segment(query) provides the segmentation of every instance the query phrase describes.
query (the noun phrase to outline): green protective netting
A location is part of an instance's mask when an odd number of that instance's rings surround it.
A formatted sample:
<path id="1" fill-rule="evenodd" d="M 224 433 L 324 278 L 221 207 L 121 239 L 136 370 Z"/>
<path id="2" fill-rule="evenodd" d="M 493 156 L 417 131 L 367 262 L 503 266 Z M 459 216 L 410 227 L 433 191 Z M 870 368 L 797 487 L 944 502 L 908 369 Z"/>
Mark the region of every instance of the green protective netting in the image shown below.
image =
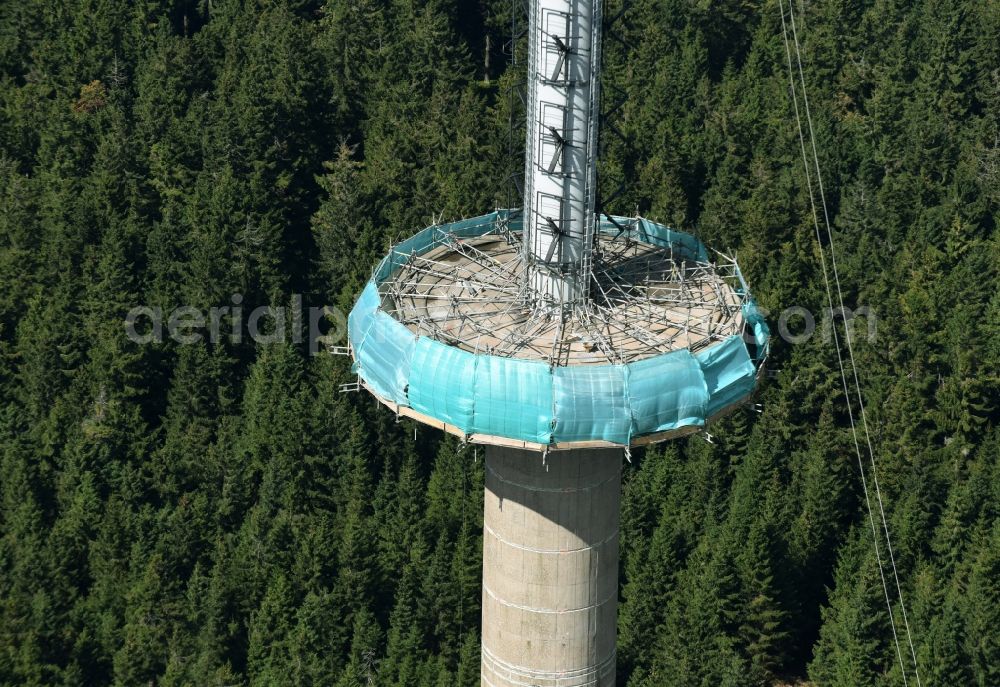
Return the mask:
<path id="1" fill-rule="evenodd" d="M 348 333 L 349 339 L 357 353 L 370 327 L 380 303 L 380 298 L 377 287 L 374 281 L 369 281 L 363 290 L 348 317 Z"/>
<path id="2" fill-rule="evenodd" d="M 371 282 L 363 292 L 358 304 L 349 317 L 348 326 L 355 355 L 356 370 L 379 395 L 398 403 L 407 404 L 410 363 L 419 338 L 414 333 L 379 308 L 380 297 Z"/>
<path id="3" fill-rule="evenodd" d="M 473 386 L 468 382 L 474 378 L 477 364 L 477 356 L 471 353 L 426 337 L 420 337 L 410 364 L 408 393 L 410 406 L 420 412 L 455 426 L 468 434 L 473 426 Z"/>
<path id="4" fill-rule="evenodd" d="M 591 365 L 591 366 L 557 367 L 553 372 L 553 399 L 555 414 L 554 434 L 558 441 L 588 441 L 597 439 L 619 444 L 627 444 L 632 433 L 632 421 L 626 385 L 625 366 L 617 365 Z"/>
<path id="5" fill-rule="evenodd" d="M 421 255 L 438 246 L 443 245 L 449 240 L 449 236 L 466 238 L 478 236 L 495 231 L 497 219 L 508 215 L 507 211 L 498 211 L 486 215 L 456 222 L 428 227 L 393 247 L 390 252 L 380 263 L 374 273 L 373 280 L 378 284 L 384 282 L 410 260 L 412 255 Z"/>
<path id="6" fill-rule="evenodd" d="M 665 226 L 643 218 L 629 218 L 614 216 L 609 218 L 605 216 L 599 223 L 601 233 L 615 235 L 621 234 L 631 239 L 674 250 L 680 255 L 691 260 L 707 262 L 708 258 L 707 248 L 693 235 L 671 229 Z"/>
<path id="7" fill-rule="evenodd" d="M 750 395 L 755 387 L 756 379 L 756 368 L 751 359 L 744 342 L 740 336 L 732 336 L 723 342 L 700 353 L 697 358 L 703 374 L 708 394 L 706 413 L 708 417 L 714 416 L 725 408 Z"/>
<path id="8" fill-rule="evenodd" d="M 769 351 L 769 342 L 770 332 L 765 317 L 755 302 L 751 299 L 746 302 L 743 307 L 743 314 L 753 331 L 755 348 L 756 350 L 755 362 L 760 365 L 766 357 Z"/>
<path id="9" fill-rule="evenodd" d="M 627 365 L 628 396 L 630 403 L 633 422 L 633 435 L 639 435 L 663 432 L 686 426 L 704 426 L 707 416 L 708 392 L 701 368 L 695 357 L 685 349 L 646 359 Z"/>
<path id="10" fill-rule="evenodd" d="M 462 237 L 471 237 L 481 235 L 493 230 L 498 219 L 505 218 L 510 214 L 506 211 L 498 211 L 482 216 L 441 225 L 439 229 L 442 235 L 449 233 Z"/>
<path id="11" fill-rule="evenodd" d="M 479 356 L 473 381 L 474 408 L 472 433 L 500 436 L 538 443 L 547 444 L 553 440 L 552 372 L 547 364 L 537 361 L 485 356 Z"/>
<path id="12" fill-rule="evenodd" d="M 708 255 L 706 247 L 695 236 L 674 230 L 646 219 L 639 219 L 637 223 L 637 232 L 639 240 L 666 248 L 672 247 L 675 251 L 679 249 L 691 258 L 704 262 L 708 262 Z"/>
<path id="13" fill-rule="evenodd" d="M 471 237 L 495 231 L 498 220 L 507 220 L 511 232 L 521 229 L 520 213 L 501 212 L 426 229 L 400 244 L 382 261 L 348 318 L 348 331 L 357 373 L 377 395 L 459 428 L 465 434 L 483 434 L 542 444 L 590 441 L 603 441 L 625 446 L 637 437 L 693 426 L 702 426 L 717 413 L 746 399 L 754 390 L 757 372 L 767 353 L 769 331 L 762 313 L 751 299 L 744 304 L 743 313 L 749 325 L 747 340 L 737 335 L 694 355 L 688 350 L 675 351 L 625 365 L 592 365 L 552 368 L 540 361 L 474 354 L 426 337 L 419 337 L 382 310 L 378 286 L 408 260 L 450 240 L 452 236 Z M 707 249 L 694 237 L 646 220 L 614 218 L 618 225 L 603 219 L 600 230 L 617 233 L 622 225 L 633 239 L 668 246 L 696 260 L 707 260 Z"/>

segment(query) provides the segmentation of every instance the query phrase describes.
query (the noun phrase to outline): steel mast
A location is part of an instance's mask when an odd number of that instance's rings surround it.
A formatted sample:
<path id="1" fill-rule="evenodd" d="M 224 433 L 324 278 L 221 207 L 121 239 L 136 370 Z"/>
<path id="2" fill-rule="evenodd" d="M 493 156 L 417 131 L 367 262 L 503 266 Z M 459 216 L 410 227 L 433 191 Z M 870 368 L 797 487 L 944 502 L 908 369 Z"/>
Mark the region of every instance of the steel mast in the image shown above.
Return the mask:
<path id="1" fill-rule="evenodd" d="M 529 46 L 527 100 L 527 128 L 524 209 L 525 242 L 524 247 L 529 284 L 535 296 L 548 303 L 573 306 L 588 297 L 595 229 L 596 166 L 599 111 L 599 91 L 602 15 L 601 0 L 532 0 L 529 9 Z"/>

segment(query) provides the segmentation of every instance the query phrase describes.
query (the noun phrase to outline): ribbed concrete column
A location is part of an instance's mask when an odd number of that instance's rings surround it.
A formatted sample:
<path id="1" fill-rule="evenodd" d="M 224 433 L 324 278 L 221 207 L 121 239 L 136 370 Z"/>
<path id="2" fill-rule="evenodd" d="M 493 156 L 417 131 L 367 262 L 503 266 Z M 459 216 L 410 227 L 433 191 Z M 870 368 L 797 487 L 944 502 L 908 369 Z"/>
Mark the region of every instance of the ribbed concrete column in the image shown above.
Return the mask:
<path id="1" fill-rule="evenodd" d="M 549 453 L 545 466 L 540 453 L 487 446 L 485 487 L 482 658 L 482 687 L 614 687 L 615 663 L 620 485 L 622 450 L 585 450 Z"/>

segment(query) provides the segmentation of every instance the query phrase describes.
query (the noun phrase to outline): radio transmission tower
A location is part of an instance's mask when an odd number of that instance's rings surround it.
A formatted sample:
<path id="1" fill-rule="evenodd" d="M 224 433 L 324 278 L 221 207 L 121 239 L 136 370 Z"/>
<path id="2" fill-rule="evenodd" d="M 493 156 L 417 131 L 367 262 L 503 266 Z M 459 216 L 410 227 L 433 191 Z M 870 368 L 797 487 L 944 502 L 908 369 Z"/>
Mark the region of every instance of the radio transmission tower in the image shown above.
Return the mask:
<path id="1" fill-rule="evenodd" d="M 469 220 L 428 227 L 391 249 L 376 268 L 349 317 L 350 350 L 360 384 L 393 411 L 486 447 L 486 477 L 483 546 L 482 685 L 493 687 L 599 687 L 614 685 L 618 572 L 620 479 L 623 457 L 632 448 L 694 433 L 751 397 L 766 356 L 768 331 L 734 259 L 711 260 L 699 239 L 645 219 L 595 214 L 602 15 L 601 0 L 531 0 L 530 4 L 524 209 L 504 209 Z"/>

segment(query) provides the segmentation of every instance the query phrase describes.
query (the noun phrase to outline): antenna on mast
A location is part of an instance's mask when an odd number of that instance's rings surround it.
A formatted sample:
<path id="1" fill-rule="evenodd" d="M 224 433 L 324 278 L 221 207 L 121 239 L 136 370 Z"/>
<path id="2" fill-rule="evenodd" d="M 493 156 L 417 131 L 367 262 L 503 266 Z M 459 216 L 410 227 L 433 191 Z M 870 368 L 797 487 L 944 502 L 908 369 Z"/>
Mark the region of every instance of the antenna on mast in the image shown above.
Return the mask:
<path id="1" fill-rule="evenodd" d="M 533 0 L 529 6 L 529 30 L 524 209 L 524 256 L 530 293 L 537 303 L 561 304 L 570 307 L 581 305 L 589 296 L 596 218 L 596 181 L 602 16 L 600 0 Z"/>

